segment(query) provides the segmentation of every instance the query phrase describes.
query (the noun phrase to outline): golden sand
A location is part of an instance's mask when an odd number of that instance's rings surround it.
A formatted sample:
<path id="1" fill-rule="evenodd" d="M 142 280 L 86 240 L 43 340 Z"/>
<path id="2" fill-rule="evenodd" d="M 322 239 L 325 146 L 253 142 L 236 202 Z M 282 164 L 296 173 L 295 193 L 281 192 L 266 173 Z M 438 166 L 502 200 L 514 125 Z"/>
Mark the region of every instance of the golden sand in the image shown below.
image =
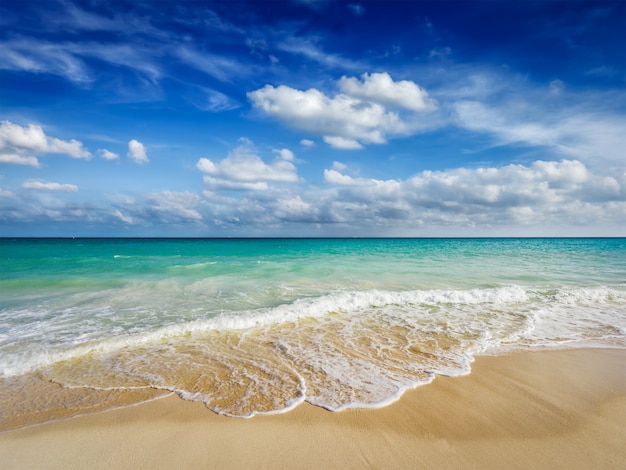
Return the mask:
<path id="1" fill-rule="evenodd" d="M 0 467 L 5 468 L 108 468 L 194 468 L 270 468 L 275 469 L 316 468 L 447 468 L 458 469 L 513 468 L 626 469 L 626 350 L 595 349 L 525 352 L 506 356 L 477 358 L 471 375 L 454 378 L 439 377 L 432 383 L 405 394 L 398 402 L 381 409 L 351 410 L 335 413 L 305 404 L 286 414 L 255 417 L 247 420 L 217 416 L 198 403 L 186 402 L 173 395 L 136 405 L 23 428 L 0 433 Z"/>

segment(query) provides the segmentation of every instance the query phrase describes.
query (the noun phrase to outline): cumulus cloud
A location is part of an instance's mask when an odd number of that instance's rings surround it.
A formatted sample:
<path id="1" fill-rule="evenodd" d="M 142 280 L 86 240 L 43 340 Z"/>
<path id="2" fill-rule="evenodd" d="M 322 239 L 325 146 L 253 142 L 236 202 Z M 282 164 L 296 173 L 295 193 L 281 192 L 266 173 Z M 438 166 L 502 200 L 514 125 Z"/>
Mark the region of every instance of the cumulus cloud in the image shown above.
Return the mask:
<path id="1" fill-rule="evenodd" d="M 229 153 L 227 157 L 218 162 L 205 158 L 199 159 L 196 166 L 205 174 L 204 181 L 207 186 L 214 189 L 224 188 L 229 189 L 264 190 L 270 189 L 270 183 L 292 183 L 298 181 L 297 170 L 293 163 L 294 155 L 289 149 L 276 150 L 277 156 L 271 163 L 266 163 L 257 155 L 249 142 L 246 141 Z"/>
<path id="2" fill-rule="evenodd" d="M 404 179 L 380 179 L 357 176 L 346 164 L 336 161 L 324 173 L 324 184 L 314 187 L 301 184 L 292 165 L 291 154 L 281 149 L 274 151 L 275 159 L 268 163 L 262 160 L 249 143 L 245 143 L 220 160 L 199 159 L 197 165 L 206 178 L 204 195 L 188 192 L 166 191 L 131 200 L 124 198 L 108 203 L 68 203 L 26 189 L 72 190 L 71 185 L 32 180 L 24 182 L 19 198 L 6 191 L 0 209 L 0 220 L 47 220 L 132 225 L 135 231 L 155 225 L 201 233 L 240 235 L 358 235 L 386 236 L 595 235 L 600 230 L 607 235 L 620 235 L 626 225 L 626 173 L 607 175 L 593 170 L 578 160 L 545 161 L 539 160 L 527 165 L 511 164 L 495 167 L 459 168 L 442 171 L 424 171 Z M 36 204 L 23 204 L 24 198 L 37 198 Z M 235 188 L 242 191 L 222 191 Z"/>
<path id="3" fill-rule="evenodd" d="M 280 158 L 284 160 L 293 162 L 295 160 L 295 156 L 293 152 L 286 148 L 282 148 L 284 149 L 275 149 L 272 151 L 280 157 Z"/>
<path id="4" fill-rule="evenodd" d="M 322 135 L 324 141 L 335 148 L 346 149 L 361 148 L 364 144 L 384 143 L 389 136 L 413 134 L 425 126 L 423 118 L 419 115 L 435 109 L 435 102 L 429 98 L 427 93 L 416 84 L 406 80 L 395 82 L 386 72 L 377 74 L 364 74 L 360 79 L 343 77 L 338 84 L 341 92 L 331 97 L 314 88 L 304 91 L 299 90 L 283 85 L 276 87 L 269 85 L 247 94 L 255 107 L 293 127 Z"/>
<path id="5" fill-rule="evenodd" d="M 324 171 L 325 186 L 316 188 L 287 185 L 273 191 L 250 191 L 230 196 L 207 190 L 205 220 L 210 219 L 214 224 L 231 233 L 297 233 L 304 235 L 314 232 L 321 235 L 338 234 L 396 236 L 426 235 L 431 236 L 462 235 L 537 235 L 549 233 L 560 235 L 589 235 L 600 226 L 607 226 L 615 235 L 626 222 L 626 175 L 607 176 L 593 171 L 578 160 L 544 161 L 540 160 L 528 165 L 512 164 L 498 167 L 460 168 L 442 171 L 425 171 L 406 179 L 378 179 L 353 176 L 348 166 L 340 162 L 333 162 L 332 167 Z M 210 185 L 208 189 L 220 189 Z"/>
<path id="6" fill-rule="evenodd" d="M 379 224 L 394 222 L 418 226 L 422 224 L 456 224 L 460 227 L 512 225 L 581 225 L 605 218 L 617 207 L 626 208 L 626 177 L 603 176 L 593 173 L 582 162 L 574 160 L 537 161 L 528 166 L 511 164 L 501 167 L 470 169 L 461 168 L 444 171 L 425 171 L 407 180 L 382 180 L 352 177 L 336 167 L 324 171 L 326 182 L 339 189 L 333 208 L 337 220 L 361 220 Z"/>
<path id="7" fill-rule="evenodd" d="M 145 147 L 142 143 L 134 139 L 128 142 L 128 152 L 127 156 L 136 163 L 141 164 L 149 162 L 146 151 Z"/>
<path id="8" fill-rule="evenodd" d="M 29 180 L 22 183 L 22 188 L 28 189 L 43 190 L 53 191 L 72 192 L 78 192 L 78 186 L 71 184 L 65 184 L 54 182 L 46 182 L 38 180 Z"/>
<path id="9" fill-rule="evenodd" d="M 81 142 L 74 139 L 67 141 L 47 136 L 41 126 L 33 124 L 24 127 L 9 121 L 0 121 L 0 162 L 38 167 L 40 164 L 37 156 L 48 154 L 61 154 L 76 158 L 89 159 L 91 155 Z"/>
<path id="10" fill-rule="evenodd" d="M 106 149 L 99 149 L 98 152 L 101 158 L 105 159 L 106 160 L 119 160 L 119 155 Z"/>
<path id="11" fill-rule="evenodd" d="M 4 151 L 0 150 L 0 163 L 14 164 L 18 165 L 22 165 L 36 167 L 40 167 L 40 162 L 36 157 L 30 156 L 25 156 L 14 153 Z"/>
<path id="12" fill-rule="evenodd" d="M 360 179 L 356 179 L 349 176 L 341 173 L 341 170 L 335 169 L 325 169 L 324 172 L 324 179 L 329 183 L 337 185 L 346 186 L 373 186 L 375 180 Z"/>
<path id="13" fill-rule="evenodd" d="M 300 142 L 301 145 L 305 147 L 313 147 L 315 146 L 315 142 L 309 139 L 301 139 Z"/>
<path id="14" fill-rule="evenodd" d="M 348 95 L 381 104 L 387 106 L 403 108 L 409 109 L 415 111 L 428 111 L 436 109 L 436 103 L 431 99 L 426 91 L 413 82 L 408 80 L 394 81 L 388 73 L 376 73 L 368 74 L 366 73 L 361 76 L 361 80 L 354 77 L 342 77 L 338 84 L 341 91 Z"/>

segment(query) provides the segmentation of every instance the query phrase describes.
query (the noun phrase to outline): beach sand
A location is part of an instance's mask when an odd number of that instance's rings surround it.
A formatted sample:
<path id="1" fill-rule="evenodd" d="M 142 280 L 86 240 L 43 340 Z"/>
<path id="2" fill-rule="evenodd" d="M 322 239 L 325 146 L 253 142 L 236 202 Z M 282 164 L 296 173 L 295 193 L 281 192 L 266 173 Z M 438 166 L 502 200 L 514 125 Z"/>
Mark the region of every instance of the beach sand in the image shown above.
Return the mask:
<path id="1" fill-rule="evenodd" d="M 184 401 L 173 395 L 136 405 L 23 428 L 0 433 L 0 466 L 7 469 L 40 468 L 125 468 L 255 468 L 289 469 L 302 468 L 447 468 L 454 469 L 517 468 L 626 469 L 626 350 L 598 349 L 578 349 L 561 351 L 522 352 L 505 356 L 477 358 L 470 375 L 454 378 L 438 377 L 433 383 L 408 392 L 397 402 L 384 408 L 351 410 L 333 413 L 304 403 L 288 413 L 243 419 L 226 418 L 212 413 L 201 404 Z"/>

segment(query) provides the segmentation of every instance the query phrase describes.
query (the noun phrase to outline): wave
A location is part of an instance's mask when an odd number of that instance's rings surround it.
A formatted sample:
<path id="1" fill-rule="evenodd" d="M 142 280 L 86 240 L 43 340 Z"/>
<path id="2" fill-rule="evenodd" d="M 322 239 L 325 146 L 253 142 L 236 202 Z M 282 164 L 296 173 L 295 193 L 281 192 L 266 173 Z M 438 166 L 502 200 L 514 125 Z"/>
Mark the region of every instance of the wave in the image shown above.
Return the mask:
<path id="1" fill-rule="evenodd" d="M 183 337 L 214 331 L 236 331 L 257 330 L 310 318 L 320 318 L 330 315 L 342 315 L 348 318 L 355 315 L 375 315 L 395 308 L 398 313 L 398 321 L 427 321 L 423 313 L 433 314 L 431 307 L 437 306 L 443 314 L 447 315 L 447 320 L 454 318 L 470 322 L 476 320 L 472 317 L 481 311 L 471 307 L 487 305 L 491 310 L 506 306 L 502 311 L 493 312 L 492 322 L 505 311 L 534 312 L 545 312 L 547 307 L 554 313 L 563 308 L 588 306 L 599 307 L 611 304 L 622 306 L 626 305 L 626 292 L 605 287 L 591 288 L 539 290 L 515 286 L 502 287 L 461 290 L 444 289 L 439 290 L 387 291 L 376 290 L 354 291 L 340 291 L 325 295 L 307 297 L 273 307 L 240 311 L 224 312 L 211 318 L 170 324 L 139 333 L 74 345 L 66 351 L 46 354 L 30 363 L 22 361 L 21 371 L 43 366 L 59 360 L 64 360 L 91 353 L 105 353 L 125 348 L 153 343 L 169 338 Z M 3 324 L 4 335 L 10 334 L 11 328 Z M 583 322 L 589 319 L 580 315 L 574 321 Z M 12 375 L 5 365 L 2 370 L 3 375 Z"/>
<path id="2" fill-rule="evenodd" d="M 304 297 L 277 306 L 221 313 L 211 318 L 171 323 L 147 330 L 81 343 L 78 331 L 74 343 L 22 350 L 4 350 L 0 372 L 5 378 L 35 371 L 66 387 L 117 388 L 150 387 L 173 391 L 186 399 L 204 402 L 211 409 L 224 415 L 245 417 L 288 410 L 304 400 L 330 410 L 382 406 L 396 399 L 406 390 L 429 382 L 437 375 L 455 375 L 466 374 L 475 355 L 505 350 L 544 347 L 600 346 L 626 347 L 626 291 L 607 287 L 538 289 L 513 285 L 509 286 L 460 290 L 416 290 L 406 291 L 356 290 L 336 291 L 325 295 Z"/>

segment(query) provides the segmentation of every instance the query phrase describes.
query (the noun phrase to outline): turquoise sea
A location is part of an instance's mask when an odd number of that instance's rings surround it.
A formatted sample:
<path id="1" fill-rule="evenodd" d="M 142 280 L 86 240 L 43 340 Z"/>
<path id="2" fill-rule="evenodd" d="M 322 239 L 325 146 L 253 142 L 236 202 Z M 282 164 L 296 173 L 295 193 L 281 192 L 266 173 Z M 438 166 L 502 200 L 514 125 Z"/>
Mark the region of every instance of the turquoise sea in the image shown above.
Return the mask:
<path id="1" fill-rule="evenodd" d="M 404 391 L 433 380 L 434 376 L 469 374 L 473 357 L 524 349 L 598 347 L 626 348 L 626 238 L 608 239 L 0 239 L 0 398 L 37 392 L 24 387 L 24 377 L 36 377 L 65 389 L 115 391 L 145 388 L 176 392 L 183 399 L 205 402 L 208 408 L 220 414 L 242 417 L 287 411 L 303 401 L 332 410 L 383 406 L 397 399 Z M 57 405 L 72 409 L 73 403 L 66 401 Z"/>

